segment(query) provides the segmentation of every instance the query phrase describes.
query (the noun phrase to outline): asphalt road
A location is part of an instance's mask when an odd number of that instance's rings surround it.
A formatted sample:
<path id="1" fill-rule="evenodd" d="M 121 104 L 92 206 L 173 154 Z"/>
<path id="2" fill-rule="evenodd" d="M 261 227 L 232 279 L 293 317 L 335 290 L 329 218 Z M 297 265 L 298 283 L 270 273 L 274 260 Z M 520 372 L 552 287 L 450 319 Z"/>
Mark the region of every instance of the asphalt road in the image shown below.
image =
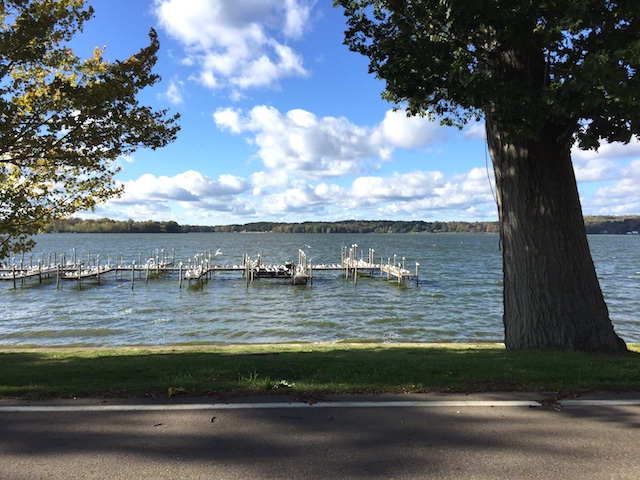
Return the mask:
<path id="1" fill-rule="evenodd" d="M 312 405 L 276 398 L 236 400 L 230 403 L 215 403 L 215 399 L 160 399 L 145 401 L 105 400 L 81 400 L 27 404 L 0 400 L 0 480 L 69 479 L 361 479 L 384 478 L 407 479 L 640 479 L 640 400 L 635 397 L 618 395 L 603 397 L 607 402 L 580 403 L 596 397 L 585 397 L 576 402 L 541 402 L 540 394 L 482 394 L 474 395 L 417 395 L 362 397 L 333 397 Z"/>

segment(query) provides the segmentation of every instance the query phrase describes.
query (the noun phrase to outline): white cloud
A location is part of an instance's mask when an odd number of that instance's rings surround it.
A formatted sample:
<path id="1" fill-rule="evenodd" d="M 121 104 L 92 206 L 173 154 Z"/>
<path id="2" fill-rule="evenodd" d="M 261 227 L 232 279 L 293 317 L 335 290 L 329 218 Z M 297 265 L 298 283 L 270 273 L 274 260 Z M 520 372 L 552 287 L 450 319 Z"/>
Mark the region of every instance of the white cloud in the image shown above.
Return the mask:
<path id="1" fill-rule="evenodd" d="M 307 75 L 301 56 L 287 44 L 288 40 L 300 38 L 308 27 L 311 9 L 315 2 L 310 0 L 155 0 L 155 11 L 161 26 L 173 37 L 184 45 L 186 53 L 183 64 L 199 66 L 199 72 L 194 77 L 208 88 L 217 89 L 227 87 L 231 88 L 235 97 L 239 96 L 238 90 L 275 85 L 282 78 Z"/>
<path id="2" fill-rule="evenodd" d="M 382 145 L 387 142 L 393 146 L 399 148 L 414 149 L 435 142 L 445 140 L 446 136 L 446 130 L 440 127 L 438 123 L 432 121 L 425 117 L 416 116 L 408 117 L 404 111 L 400 110 L 390 110 L 386 112 L 384 120 L 379 124 L 374 133 L 380 136 L 379 141 Z"/>
<path id="3" fill-rule="evenodd" d="M 243 127 L 241 119 L 239 112 L 232 109 L 227 108 L 225 109 L 220 109 L 216 110 L 213 115 L 214 121 L 220 128 L 224 130 L 228 130 L 232 133 L 237 134 L 241 133 L 244 127 Z"/>
<path id="4" fill-rule="evenodd" d="M 298 214 L 300 220 L 309 220 L 309 216 L 325 216 L 330 212 L 340 218 L 442 218 L 473 218 L 496 219 L 496 208 L 489 181 L 483 169 L 474 169 L 467 173 L 448 178 L 440 172 L 415 171 L 403 174 L 396 172 L 389 176 L 366 176 L 355 179 L 349 187 L 345 188 L 335 184 L 322 183 L 315 185 L 294 180 L 288 187 L 264 197 L 259 211 L 261 218 L 283 218 L 293 222 Z"/>
<path id="5" fill-rule="evenodd" d="M 320 119 L 308 112 L 301 110 L 293 110 L 284 115 L 274 108 L 265 106 L 256 106 L 243 118 L 240 111 L 219 110 L 214 117 L 219 127 L 233 131 L 251 132 L 254 136 L 251 141 L 258 149 L 258 156 L 268 170 L 277 171 L 287 171 L 307 179 L 316 179 L 336 177 L 360 172 L 369 164 L 377 146 L 371 144 L 369 129 L 356 126 L 344 118 L 326 117 Z"/>
<path id="6" fill-rule="evenodd" d="M 350 194 L 351 197 L 368 204 L 376 204 L 383 201 L 393 201 L 397 200 L 421 198 L 433 195 L 433 191 L 444 184 L 444 175 L 440 172 L 432 172 L 414 171 L 414 172 L 403 174 L 395 173 L 389 177 L 360 177 L 353 182 Z"/>
<path id="7" fill-rule="evenodd" d="M 292 212 L 301 213 L 312 213 L 316 214 L 327 205 L 327 199 L 317 193 L 315 188 L 310 185 L 304 184 L 297 184 L 278 193 L 272 194 L 264 197 L 262 204 L 263 210 L 273 214 L 279 214 Z"/>
<path id="8" fill-rule="evenodd" d="M 582 201 L 585 207 L 591 214 L 616 215 L 628 215 L 632 214 L 637 215 L 640 210 L 640 168 L 640 160 L 634 160 L 627 167 L 621 169 L 621 178 L 613 184 L 600 188 L 592 197 Z"/>
<path id="9" fill-rule="evenodd" d="M 485 218 L 494 217 L 496 213 L 494 197 L 491 192 L 490 182 L 484 170 L 479 168 L 475 168 L 466 174 L 461 174 L 448 179 L 439 172 L 415 172 L 410 174 L 414 179 L 413 189 L 406 190 L 403 196 L 398 196 L 386 205 L 380 205 L 381 212 L 390 215 L 404 217 L 408 216 L 413 217 L 417 215 L 425 218 L 440 216 L 445 212 L 449 212 L 449 218 L 453 218 L 469 216 L 472 210 L 476 216 Z M 406 181 L 406 175 L 399 178 Z"/>
<path id="10" fill-rule="evenodd" d="M 582 150 L 575 146 L 572 149 L 572 158 L 581 160 L 598 159 L 628 158 L 633 157 L 640 157 L 640 140 L 634 136 L 628 144 L 618 142 L 612 143 L 603 143 L 598 150 Z"/>
<path id="11" fill-rule="evenodd" d="M 275 108 L 262 105 L 252 108 L 246 115 L 240 110 L 226 108 L 217 110 L 214 114 L 214 120 L 219 128 L 236 134 L 249 133 L 253 136 L 248 141 L 257 147 L 257 154 L 267 170 L 276 172 L 283 178 L 283 173 L 309 180 L 318 180 L 358 174 L 378 170 L 382 161 L 389 160 L 393 151 L 399 148 L 420 148 L 444 138 L 444 128 L 425 118 L 416 117 L 408 118 L 401 112 L 388 112 L 383 121 L 374 127 L 358 126 L 343 117 L 317 117 L 310 112 L 300 109 L 295 109 L 283 114 Z"/>
<path id="12" fill-rule="evenodd" d="M 463 130 L 463 137 L 468 140 L 486 140 L 486 132 L 484 123 L 474 122 L 467 125 Z"/>
<path id="13" fill-rule="evenodd" d="M 623 173 L 619 164 L 620 159 L 629 158 L 636 158 L 640 157 L 640 142 L 636 136 L 627 145 L 619 142 L 615 143 L 604 143 L 597 151 L 593 150 L 582 151 L 576 146 L 573 147 L 571 153 L 577 180 L 580 182 L 610 180 L 617 178 Z"/>
<path id="14" fill-rule="evenodd" d="M 285 27 L 284 29 L 285 35 L 291 38 L 298 38 L 302 36 L 308 24 L 308 19 L 310 18 L 312 7 L 316 4 L 315 0 L 307 2 L 302 2 L 298 0 L 284 0 L 284 5 L 286 14 Z"/>
<path id="15" fill-rule="evenodd" d="M 489 193 L 494 197 L 495 187 L 495 179 L 493 171 L 490 166 L 487 168 L 473 168 L 467 173 L 463 175 L 457 175 L 453 178 L 460 181 L 464 192 L 473 195 L 478 195 L 485 196 Z"/>
<path id="16" fill-rule="evenodd" d="M 234 196 L 247 191 L 249 187 L 248 183 L 243 179 L 232 175 L 221 175 L 218 180 L 209 178 L 198 172 L 190 170 L 172 177 L 162 176 L 157 177 L 151 174 L 146 174 L 135 180 L 124 182 L 125 191 L 121 198 L 112 201 L 118 203 L 131 204 L 150 201 L 171 201 L 188 202 L 194 204 L 210 201 L 217 198 Z"/>
<path id="17" fill-rule="evenodd" d="M 448 177 L 440 171 L 414 171 L 407 173 L 393 173 L 387 176 L 361 176 L 344 186 L 331 182 L 313 183 L 300 178 L 276 172 L 255 172 L 250 181 L 231 175 L 221 175 L 216 180 L 192 170 L 170 177 L 147 174 L 125 183 L 125 192 L 123 196 L 98 207 L 95 214 L 112 218 L 143 220 L 150 219 L 172 219 L 182 224 L 209 225 L 250 221 L 253 217 L 261 220 L 296 221 L 333 218 L 392 219 L 431 219 L 448 220 L 464 218 L 494 220 L 496 216 L 495 204 L 485 169 L 477 168 L 465 173 Z M 640 171 L 640 165 L 634 165 L 633 169 Z"/>
<path id="18" fill-rule="evenodd" d="M 585 182 L 607 180 L 614 178 L 618 175 L 618 164 L 615 162 L 606 158 L 589 158 L 580 157 L 572 159 L 577 182 Z"/>
<path id="19" fill-rule="evenodd" d="M 273 189 L 282 188 L 290 183 L 290 177 L 289 171 L 281 170 L 267 172 L 263 171 L 255 172 L 251 175 L 252 191 L 253 195 L 260 195 L 267 191 L 269 191 Z"/>
<path id="20" fill-rule="evenodd" d="M 171 81 L 165 93 L 160 95 L 160 96 L 168 101 L 174 105 L 179 105 L 184 102 L 181 91 L 181 86 L 180 82 Z"/>

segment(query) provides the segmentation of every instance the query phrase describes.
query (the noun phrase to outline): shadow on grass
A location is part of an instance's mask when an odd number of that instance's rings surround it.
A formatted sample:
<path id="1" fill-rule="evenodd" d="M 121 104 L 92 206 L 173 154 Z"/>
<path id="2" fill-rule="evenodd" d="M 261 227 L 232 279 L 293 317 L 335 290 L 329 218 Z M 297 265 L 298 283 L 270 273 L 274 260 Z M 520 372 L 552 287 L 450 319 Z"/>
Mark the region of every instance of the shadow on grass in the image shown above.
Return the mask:
<path id="1" fill-rule="evenodd" d="M 0 381 L 0 398 L 122 397 L 153 397 L 174 394 L 235 396 L 253 394 L 291 394 L 305 397 L 333 393 L 522 391 L 545 391 L 571 393 L 600 390 L 640 391 L 640 355 L 633 353 L 622 355 L 587 354 L 558 351 L 507 351 L 500 347 L 365 346 L 351 347 L 306 346 L 292 347 L 269 346 L 234 349 L 213 347 L 203 348 L 92 350 L 39 349 L 26 351 L 0 350 L 0 362 L 4 372 Z"/>

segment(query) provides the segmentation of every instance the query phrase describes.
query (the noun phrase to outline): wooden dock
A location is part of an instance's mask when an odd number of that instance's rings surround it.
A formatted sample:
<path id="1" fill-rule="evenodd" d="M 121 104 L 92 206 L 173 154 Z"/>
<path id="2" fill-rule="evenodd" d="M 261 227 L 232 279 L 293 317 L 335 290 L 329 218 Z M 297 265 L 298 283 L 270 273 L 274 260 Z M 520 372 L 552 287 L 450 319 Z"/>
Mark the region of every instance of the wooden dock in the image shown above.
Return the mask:
<path id="1" fill-rule="evenodd" d="M 380 279 L 395 280 L 399 284 L 403 283 L 407 280 L 415 280 L 417 286 L 418 284 L 419 263 L 415 262 L 415 274 L 406 268 L 406 257 L 401 257 L 400 263 L 397 255 L 387 257 L 386 264 L 383 257 L 380 258 L 380 263 L 375 263 L 374 255 L 375 250 L 370 248 L 368 251 L 368 258 L 364 260 L 362 251 L 358 259 L 357 252 L 358 245 L 354 244 L 348 249 L 344 247 L 342 253 L 342 264 L 347 279 L 352 275 L 355 283 L 359 275 L 364 275 L 373 276 L 378 275 Z M 393 257 L 393 263 L 390 261 Z"/>
<path id="2" fill-rule="evenodd" d="M 85 281 L 93 280 L 100 284 L 101 278 L 111 274 L 130 280 L 132 290 L 137 281 L 166 276 L 178 276 L 178 284 L 181 289 L 186 282 L 206 282 L 217 274 L 225 272 L 239 273 L 245 278 L 247 286 L 258 279 L 280 279 L 292 285 L 300 285 L 312 282 L 314 274 L 320 272 L 343 272 L 345 278 L 356 283 L 359 276 L 369 276 L 403 283 L 407 280 L 414 280 L 418 284 L 418 262 L 414 273 L 405 268 L 405 257 L 400 264 L 396 255 L 387 258 L 386 264 L 382 256 L 379 263 L 374 262 L 374 250 L 369 248 L 369 255 L 367 259 L 357 257 L 357 244 L 349 248 L 343 247 L 339 264 L 320 264 L 314 265 L 303 250 L 299 250 L 297 262 L 290 261 L 283 264 L 265 264 L 260 253 L 253 261 L 248 254 L 243 255 L 241 263 L 236 265 L 218 265 L 214 263 L 214 258 L 210 252 L 196 255 L 186 262 L 175 263 L 175 254 L 168 258 L 163 251 L 144 260 L 139 253 L 138 260 L 127 264 L 122 257 L 116 258 L 114 263 L 108 257 L 105 264 L 101 264 L 100 255 L 93 257 L 89 254 L 86 262 L 79 260 L 74 253 L 68 262 L 63 254 L 59 258 L 49 256 L 48 261 L 43 257 L 35 263 L 31 257 L 27 263 L 24 258 L 18 263 L 0 265 L 0 281 L 12 281 L 15 288 L 29 280 L 37 280 L 40 284 L 46 279 L 55 278 L 56 285 L 59 289 L 63 281 L 75 281 L 80 288 Z"/>

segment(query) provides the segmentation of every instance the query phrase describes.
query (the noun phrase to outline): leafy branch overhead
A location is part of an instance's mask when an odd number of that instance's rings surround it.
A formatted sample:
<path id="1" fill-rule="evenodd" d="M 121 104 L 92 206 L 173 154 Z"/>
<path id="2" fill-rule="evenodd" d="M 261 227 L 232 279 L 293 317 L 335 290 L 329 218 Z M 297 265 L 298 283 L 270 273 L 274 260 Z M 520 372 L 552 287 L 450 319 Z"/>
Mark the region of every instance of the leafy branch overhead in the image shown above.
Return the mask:
<path id="1" fill-rule="evenodd" d="M 635 0 L 546 0 L 542 1 L 504 0 L 488 2 L 473 0 L 443 0 L 421 1 L 391 0 L 335 0 L 343 8 L 348 21 L 345 42 L 350 49 L 369 57 L 369 71 L 386 82 L 385 98 L 396 104 L 406 104 L 411 114 L 434 114 L 446 124 L 459 126 L 491 110 L 516 131 L 532 137 L 539 134 L 549 117 L 564 125 L 563 134 L 578 140 L 582 148 L 597 148 L 601 140 L 628 142 L 633 134 L 640 134 L 640 101 L 637 95 L 640 85 L 637 69 L 640 64 L 640 3 Z"/>
<path id="2" fill-rule="evenodd" d="M 54 2 L 43 0 L 20 1 L 8 0 L 0 5 L 0 160 L 0 258 L 29 247 L 28 236 L 38 232 L 42 225 L 53 220 L 67 217 L 77 211 L 92 209 L 97 203 L 121 194 L 121 188 L 113 178 L 118 169 L 114 162 L 118 157 L 129 154 L 139 148 L 160 148 L 175 140 L 179 127 L 177 114 L 171 116 L 167 110 L 154 110 L 139 103 L 137 96 L 141 90 L 157 83 L 161 77 L 151 72 L 157 60 L 159 42 L 155 31 L 149 31 L 150 44 L 125 60 L 110 62 L 103 58 L 104 49 L 96 48 L 90 59 L 80 59 L 67 44 L 93 15 L 92 7 L 85 7 L 83 0 L 66 0 Z"/>

